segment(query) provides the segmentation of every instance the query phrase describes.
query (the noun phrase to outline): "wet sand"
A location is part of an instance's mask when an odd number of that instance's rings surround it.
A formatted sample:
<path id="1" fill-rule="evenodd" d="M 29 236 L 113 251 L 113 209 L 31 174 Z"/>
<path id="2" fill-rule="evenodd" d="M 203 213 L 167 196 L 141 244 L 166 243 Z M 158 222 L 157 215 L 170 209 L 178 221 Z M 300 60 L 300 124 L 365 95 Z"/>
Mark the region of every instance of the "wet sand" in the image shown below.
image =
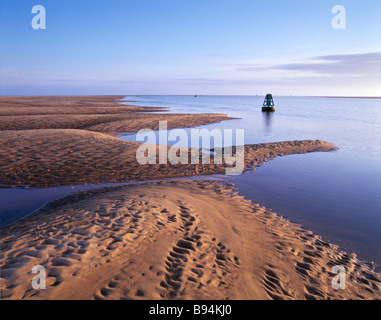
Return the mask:
<path id="1" fill-rule="evenodd" d="M 358 261 L 355 255 L 348 255 L 311 232 L 307 231 L 258 205 L 250 203 L 235 193 L 233 185 L 212 181 L 151 182 L 141 185 L 103 189 L 70 196 L 52 203 L 33 216 L 1 229 L 1 297 L 5 299 L 376 299 L 381 297 L 381 276 L 372 271 L 371 265 Z M 0 144 L 0 182 L 8 187 L 27 186 L 45 187 L 62 185 L 132 181 L 159 178 L 223 173 L 227 165 L 138 165 L 135 155 L 139 143 L 123 141 L 111 136 L 110 132 L 127 131 L 134 132 L 143 128 L 157 129 L 158 119 L 168 119 L 169 128 L 199 125 L 231 119 L 224 115 L 174 115 L 153 113 L 147 109 L 140 110 L 117 104 L 119 97 L 53 97 L 17 98 L 0 97 Z M 276 156 L 300 153 L 335 150 L 335 146 L 327 142 L 314 140 L 245 145 L 245 170 L 252 170 Z M 32 267 L 39 264 L 45 266 L 48 276 L 46 290 L 35 290 L 31 287 Z M 342 265 L 347 269 L 346 290 L 333 290 L 331 283 L 334 276 L 331 272 L 334 265 Z"/>

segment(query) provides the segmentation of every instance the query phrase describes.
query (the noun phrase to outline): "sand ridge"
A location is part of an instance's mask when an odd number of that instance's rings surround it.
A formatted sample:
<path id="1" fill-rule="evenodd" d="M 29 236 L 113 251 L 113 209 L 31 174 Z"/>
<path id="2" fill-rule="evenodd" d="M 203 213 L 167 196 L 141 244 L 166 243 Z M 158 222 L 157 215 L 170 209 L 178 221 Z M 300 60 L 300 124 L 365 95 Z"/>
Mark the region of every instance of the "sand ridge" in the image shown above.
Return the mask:
<path id="1" fill-rule="evenodd" d="M 105 189 L 68 197 L 52 204 L 41 213 L 12 225 L 2 231 L 1 252 L 1 294 L 3 299 L 240 299 L 379 299 L 381 295 L 381 277 L 367 265 L 358 261 L 355 255 L 348 255 L 311 232 L 302 229 L 263 207 L 251 203 L 238 195 L 233 185 L 214 181 L 171 181 Z M 44 265 L 48 274 L 46 290 L 33 290 L 30 282 L 34 276 L 30 271 L 35 264 Z M 345 266 L 347 273 L 347 290 L 333 290 L 331 283 L 333 276 L 330 269 L 337 264 Z"/>
<path id="2" fill-rule="evenodd" d="M 142 129 L 150 129 L 154 130 L 158 129 L 158 122 L 162 120 L 167 120 L 169 128 L 193 127 L 222 121 L 232 119 L 224 114 L 180 114 L 158 113 L 167 110 L 166 108 L 154 107 L 141 107 L 130 105 L 128 101 L 121 100 L 125 96 L 57 96 L 41 97 L 37 96 L 21 97 L 0 97 L 0 130 L 21 130 L 44 129 L 80 129 L 107 133 L 122 132 L 136 132 Z"/>
<path id="3" fill-rule="evenodd" d="M 226 165 L 214 164 L 212 156 L 211 164 L 203 165 L 200 158 L 199 164 L 175 165 L 168 164 L 140 165 L 136 159 L 136 152 L 140 143 L 124 141 L 106 134 L 84 130 L 60 129 L 39 129 L 37 130 L 12 130 L 0 131 L 0 180 L 3 186 L 13 187 L 26 185 L 38 187 L 46 187 L 64 185 L 134 181 L 148 179 L 196 175 L 225 174 Z M 261 164 L 280 155 L 335 150 L 335 146 L 327 142 L 316 140 L 305 140 L 271 143 L 245 146 L 244 162 L 246 170 L 253 170 Z"/>
<path id="4" fill-rule="evenodd" d="M 142 111 L 149 112 L 162 111 L 167 109 L 156 107 L 141 107 L 130 105 L 129 101 L 121 100 L 127 96 L 104 96 L 98 95 L 100 96 L 0 96 L 0 116 L 40 115 L 77 114 L 75 115 L 88 114 L 117 114 Z"/>

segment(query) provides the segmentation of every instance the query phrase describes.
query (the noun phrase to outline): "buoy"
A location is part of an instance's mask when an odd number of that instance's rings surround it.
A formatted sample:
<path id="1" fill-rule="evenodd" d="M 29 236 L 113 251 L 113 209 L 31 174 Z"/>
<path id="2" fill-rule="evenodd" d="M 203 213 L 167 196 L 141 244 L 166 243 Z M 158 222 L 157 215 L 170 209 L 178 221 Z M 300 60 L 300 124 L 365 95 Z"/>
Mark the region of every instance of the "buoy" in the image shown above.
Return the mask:
<path id="1" fill-rule="evenodd" d="M 275 110 L 273 98 L 271 94 L 267 94 L 264 101 L 262 109 L 263 112 L 274 112 Z"/>

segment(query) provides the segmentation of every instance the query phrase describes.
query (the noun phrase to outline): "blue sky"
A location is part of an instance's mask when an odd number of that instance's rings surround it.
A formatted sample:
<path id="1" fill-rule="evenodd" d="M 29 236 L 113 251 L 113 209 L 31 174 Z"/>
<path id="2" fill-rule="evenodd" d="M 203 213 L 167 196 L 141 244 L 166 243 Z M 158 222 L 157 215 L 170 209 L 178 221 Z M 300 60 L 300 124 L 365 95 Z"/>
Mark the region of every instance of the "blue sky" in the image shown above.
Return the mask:
<path id="1" fill-rule="evenodd" d="M 1 0 L 0 65 L 0 95 L 57 94 L 263 94 L 269 92 L 280 95 L 332 95 L 381 96 L 381 1 L 377 0 L 262 0 L 121 0 L 73 1 Z M 46 30 L 35 30 L 30 26 L 33 16 L 31 12 L 33 5 L 43 5 L 46 10 Z M 332 7 L 339 4 L 346 8 L 346 30 L 332 29 Z"/>

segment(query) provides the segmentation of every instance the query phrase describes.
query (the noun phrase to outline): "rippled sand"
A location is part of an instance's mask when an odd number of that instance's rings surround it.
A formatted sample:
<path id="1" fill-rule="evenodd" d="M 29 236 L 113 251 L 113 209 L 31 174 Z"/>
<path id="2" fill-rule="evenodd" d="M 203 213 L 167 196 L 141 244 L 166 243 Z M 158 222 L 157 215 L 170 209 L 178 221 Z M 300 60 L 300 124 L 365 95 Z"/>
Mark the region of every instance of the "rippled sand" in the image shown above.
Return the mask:
<path id="1" fill-rule="evenodd" d="M 178 181 L 114 188 L 68 197 L 53 204 L 41 214 L 20 222 L 2 231 L 1 290 L 2 297 L 8 299 L 234 299 L 373 299 L 380 298 L 381 278 L 366 265 L 358 261 L 354 255 L 347 255 L 311 232 L 306 231 L 262 207 L 250 203 L 234 193 L 232 185 L 213 181 L 190 182 Z M 34 275 L 30 273 L 33 266 L 39 264 L 45 266 L 48 277 L 46 290 L 35 290 L 30 286 Z M 331 283 L 334 276 L 331 272 L 334 265 L 342 265 L 347 269 L 346 290 L 334 290 Z"/>

